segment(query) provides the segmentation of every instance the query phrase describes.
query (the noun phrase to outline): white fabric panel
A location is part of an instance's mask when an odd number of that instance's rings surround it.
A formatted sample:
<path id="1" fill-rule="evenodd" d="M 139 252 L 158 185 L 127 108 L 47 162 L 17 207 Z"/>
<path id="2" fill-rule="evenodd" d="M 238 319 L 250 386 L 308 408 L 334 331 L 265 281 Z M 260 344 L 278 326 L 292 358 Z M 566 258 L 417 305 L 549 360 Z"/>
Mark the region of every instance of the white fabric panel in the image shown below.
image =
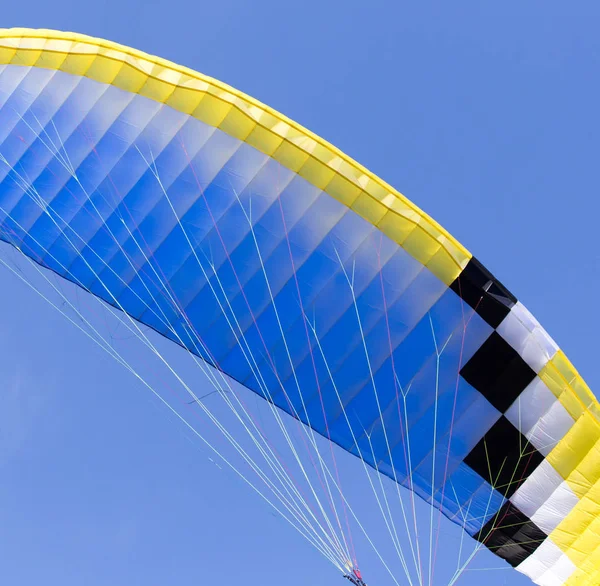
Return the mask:
<path id="1" fill-rule="evenodd" d="M 519 510 L 532 519 L 538 509 L 546 502 L 561 485 L 564 481 L 560 475 L 551 465 L 547 460 L 544 460 L 511 497 L 510 500 Z"/>
<path id="2" fill-rule="evenodd" d="M 509 408 L 505 414 L 506 418 L 522 433 L 526 435 L 551 408 L 558 400 L 541 379 L 537 375 L 517 398 Z"/>
<path id="3" fill-rule="evenodd" d="M 550 539 L 546 539 L 534 552 L 516 567 L 518 571 L 526 575 L 534 581 L 539 578 L 555 564 L 561 557 L 563 553 Z"/>
<path id="4" fill-rule="evenodd" d="M 539 578 L 548 570 L 549 566 L 545 566 L 541 561 L 535 558 L 535 552 L 528 557 L 516 567 L 516 570 L 523 574 L 527 576 L 533 581 Z"/>
<path id="5" fill-rule="evenodd" d="M 563 586 L 564 581 L 550 571 L 546 573 L 536 580 L 534 583 L 540 586 Z"/>
<path id="6" fill-rule="evenodd" d="M 558 346 L 528 310 L 518 301 L 497 329 L 498 333 L 520 354 L 525 362 L 538 374 L 542 368 L 554 355 L 558 351 Z"/>
<path id="7" fill-rule="evenodd" d="M 557 489 L 552 494 L 538 509 L 533 516 L 529 518 L 541 529 L 549 535 L 560 523 L 578 502 L 579 500 L 568 485 L 564 480 Z"/>
<path id="8" fill-rule="evenodd" d="M 562 586 L 569 578 L 572 575 L 576 568 L 572 561 L 564 554 L 562 554 L 558 561 L 555 562 L 550 569 L 537 579 L 533 581 L 540 586 Z"/>
<path id="9" fill-rule="evenodd" d="M 557 575 L 563 582 L 566 582 L 576 569 L 576 567 L 573 562 L 569 559 L 567 555 L 563 554 L 559 560 L 559 561 L 555 563 L 551 569 L 551 571 Z"/>
<path id="10" fill-rule="evenodd" d="M 540 453 L 546 457 L 574 424 L 574 420 L 569 414 L 562 404 L 557 400 L 551 407 L 547 413 L 543 415 L 536 425 L 527 432 L 526 436 Z"/>

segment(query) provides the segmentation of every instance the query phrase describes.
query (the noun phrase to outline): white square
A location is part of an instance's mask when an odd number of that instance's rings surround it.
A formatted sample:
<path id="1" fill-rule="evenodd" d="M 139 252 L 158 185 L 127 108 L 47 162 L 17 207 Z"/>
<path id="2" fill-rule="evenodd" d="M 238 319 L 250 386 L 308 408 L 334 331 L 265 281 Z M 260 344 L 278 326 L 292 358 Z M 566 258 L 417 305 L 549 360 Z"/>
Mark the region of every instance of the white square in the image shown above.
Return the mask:
<path id="1" fill-rule="evenodd" d="M 498 333 L 518 352 L 525 361 L 535 372 L 539 373 L 542 368 L 554 355 L 559 347 L 522 303 L 518 302 L 511 310 L 497 329 Z"/>
<path id="2" fill-rule="evenodd" d="M 537 450 L 546 457 L 571 428 L 575 422 L 562 404 L 557 400 L 550 408 L 539 420 L 526 434 L 526 436 Z"/>
<path id="3" fill-rule="evenodd" d="M 564 480 L 557 489 L 552 494 L 537 510 L 530 518 L 536 525 L 546 533 L 550 534 L 570 512 L 579 501 L 578 497 L 576 496 L 568 485 Z"/>
<path id="4" fill-rule="evenodd" d="M 565 582 L 566 582 L 576 569 L 574 563 L 569 559 L 567 555 L 563 554 L 559 560 L 553 565 L 550 571 L 554 573 Z"/>
<path id="5" fill-rule="evenodd" d="M 563 553 L 557 562 L 553 563 L 552 567 L 536 580 L 533 581 L 540 586 L 561 586 L 566 583 L 570 576 L 572 575 L 576 568 L 572 561 Z"/>
<path id="6" fill-rule="evenodd" d="M 564 581 L 550 571 L 545 573 L 540 577 L 533 582 L 541 586 L 563 586 Z"/>
<path id="7" fill-rule="evenodd" d="M 531 382 L 514 401 L 505 414 L 506 418 L 523 434 L 526 435 L 550 409 L 558 400 L 541 379 L 537 375 Z"/>
<path id="8" fill-rule="evenodd" d="M 539 578 L 555 564 L 562 556 L 562 552 L 550 539 L 546 539 L 535 551 L 516 567 L 518 571 L 528 576 L 534 581 Z"/>
<path id="9" fill-rule="evenodd" d="M 510 500 L 519 510 L 533 520 L 533 517 L 537 511 L 552 495 L 564 481 L 560 475 L 547 460 L 544 460 L 511 497 Z"/>

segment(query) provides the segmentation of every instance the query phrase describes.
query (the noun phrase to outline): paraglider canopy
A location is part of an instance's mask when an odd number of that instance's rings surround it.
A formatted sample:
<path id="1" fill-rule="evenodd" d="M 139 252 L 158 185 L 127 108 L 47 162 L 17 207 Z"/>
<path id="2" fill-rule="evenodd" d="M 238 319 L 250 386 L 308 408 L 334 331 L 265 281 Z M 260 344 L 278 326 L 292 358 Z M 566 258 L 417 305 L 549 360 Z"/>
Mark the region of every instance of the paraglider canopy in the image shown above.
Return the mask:
<path id="1" fill-rule="evenodd" d="M 594 513 L 600 501 L 600 408 L 589 388 L 559 347 L 515 295 L 431 217 L 390 186 L 324 140 L 266 106 L 227 85 L 180 66 L 119 45 L 76 34 L 18 29 L 0 31 L 0 238 L 34 261 L 119 310 L 133 326 L 147 325 L 306 425 L 309 442 L 316 432 L 432 505 L 503 559 L 540 584 L 596 585 L 600 579 L 597 561 L 599 541 Z M 332 537 L 322 548 L 340 568 L 348 567 L 349 547 Z M 355 586 L 366 586 L 357 569 L 344 575 Z M 228 400 L 224 381 L 218 381 L 216 394 Z M 190 404 L 204 406 L 194 395 Z"/>

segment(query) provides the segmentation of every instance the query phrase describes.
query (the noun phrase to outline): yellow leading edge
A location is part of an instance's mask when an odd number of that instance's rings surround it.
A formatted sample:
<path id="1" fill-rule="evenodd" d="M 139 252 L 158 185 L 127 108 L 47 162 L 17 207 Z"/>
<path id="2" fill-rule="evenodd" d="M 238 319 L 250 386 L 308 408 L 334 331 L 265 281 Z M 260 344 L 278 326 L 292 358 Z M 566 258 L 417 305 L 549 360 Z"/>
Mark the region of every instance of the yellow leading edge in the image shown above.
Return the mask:
<path id="1" fill-rule="evenodd" d="M 0 64 L 22 65 L 57 70 L 90 78 L 157 101 L 196 118 L 245 142 L 268 155 L 347 206 L 378 228 L 448 285 L 453 282 L 473 255 L 434 220 L 400 193 L 329 143 L 266 105 L 219 81 L 163 59 L 111 42 L 73 33 L 15 28 L 0 30 Z"/>

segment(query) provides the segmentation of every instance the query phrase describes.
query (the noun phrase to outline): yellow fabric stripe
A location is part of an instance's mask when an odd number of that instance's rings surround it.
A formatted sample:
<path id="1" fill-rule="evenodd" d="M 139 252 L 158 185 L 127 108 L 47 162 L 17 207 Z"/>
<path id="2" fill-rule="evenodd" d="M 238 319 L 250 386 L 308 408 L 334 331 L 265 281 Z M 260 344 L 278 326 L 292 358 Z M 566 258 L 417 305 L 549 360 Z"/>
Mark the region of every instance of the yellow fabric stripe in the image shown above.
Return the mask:
<path id="1" fill-rule="evenodd" d="M 595 445 L 600 439 L 600 425 L 594 416 L 590 413 L 584 413 L 555 447 L 546 458 L 553 467 L 569 484 L 574 493 L 581 499 L 591 487 L 591 483 L 584 481 L 581 471 L 586 468 L 585 461 L 589 454 L 593 454 Z M 576 481 L 581 478 L 581 484 Z"/>
<path id="2" fill-rule="evenodd" d="M 592 392 L 562 351 L 558 352 L 538 374 L 575 420 L 574 425 L 546 458 L 566 481 L 580 500 L 549 537 L 568 556 L 578 569 L 565 583 L 569 586 L 596 586 L 600 581 L 600 407 Z"/>
<path id="3" fill-rule="evenodd" d="M 559 350 L 540 372 L 539 376 L 553 393 L 560 401 L 572 417 L 576 420 L 585 412 L 590 411 L 600 422 L 600 406 L 594 395 L 583 379 L 563 352 Z"/>
<path id="4" fill-rule="evenodd" d="M 168 61 L 118 44 L 78 34 L 43 30 L 19 29 L 0 29 L 0 64 L 24 65 L 63 71 L 115 86 L 173 107 L 248 143 L 297 173 L 347 206 L 377 227 L 448 285 L 457 277 L 472 255 L 435 221 L 396 190 L 330 144 L 284 116 L 241 92 L 214 79 Z"/>
<path id="5" fill-rule="evenodd" d="M 597 536 L 585 534 L 592 521 L 600 515 L 600 484 L 596 483 L 580 498 L 578 503 L 552 533 L 551 536 L 552 541 L 568 554 L 572 561 L 578 565 L 581 559 L 590 548 L 586 543 L 588 539 L 592 538 L 596 546 L 600 544 L 600 541 Z"/>
<path id="6" fill-rule="evenodd" d="M 565 586 L 598 586 L 600 583 L 600 551 L 597 547 L 581 564 L 565 583 Z M 596 530 L 597 532 L 600 528 L 596 526 Z"/>
<path id="7" fill-rule="evenodd" d="M 549 454 L 548 459 L 553 466 L 566 480 L 569 486 L 580 499 L 577 504 L 550 535 L 551 540 L 567 555 L 578 569 L 565 583 L 570 586 L 595 586 L 600 583 L 598 579 L 600 540 L 600 425 L 596 417 L 591 412 L 585 411 L 553 451 Z"/>

